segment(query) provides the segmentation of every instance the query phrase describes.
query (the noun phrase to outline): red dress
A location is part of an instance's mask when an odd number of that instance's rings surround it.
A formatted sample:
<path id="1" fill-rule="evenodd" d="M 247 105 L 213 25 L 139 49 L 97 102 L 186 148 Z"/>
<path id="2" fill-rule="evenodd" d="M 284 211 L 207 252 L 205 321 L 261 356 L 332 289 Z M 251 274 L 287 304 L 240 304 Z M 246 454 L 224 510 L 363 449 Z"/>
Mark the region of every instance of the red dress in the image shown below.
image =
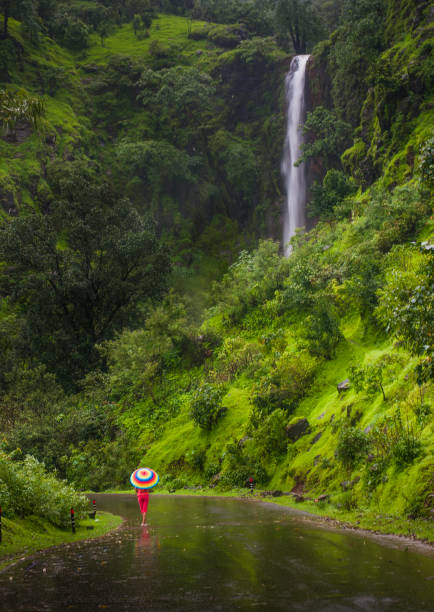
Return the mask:
<path id="1" fill-rule="evenodd" d="M 137 492 L 137 496 L 140 509 L 141 512 L 143 513 L 147 512 L 148 505 L 149 499 L 149 492 L 145 490 L 138 489 Z"/>

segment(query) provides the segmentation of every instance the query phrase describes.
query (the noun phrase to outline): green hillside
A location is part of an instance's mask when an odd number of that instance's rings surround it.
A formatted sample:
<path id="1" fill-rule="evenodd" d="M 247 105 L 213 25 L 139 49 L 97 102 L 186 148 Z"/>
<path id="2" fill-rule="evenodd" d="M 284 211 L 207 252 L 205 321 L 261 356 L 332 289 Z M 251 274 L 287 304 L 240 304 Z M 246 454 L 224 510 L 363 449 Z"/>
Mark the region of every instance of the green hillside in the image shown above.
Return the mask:
<path id="1" fill-rule="evenodd" d="M 284 79 L 294 53 L 289 2 L 246 3 L 217 3 L 140 3 L 115 14 L 112 2 L 77 2 L 54 18 L 46 18 L 39 3 L 37 37 L 19 13 L 8 18 L 9 35 L 0 41 L 0 91 L 37 98 L 44 109 L 36 124 L 17 119 L 0 138 L 0 400 L 3 451 L 15 458 L 31 454 L 79 489 L 126 488 L 132 468 L 145 463 L 160 472 L 162 490 L 226 493 L 243 490 L 251 476 L 259 491 L 275 492 L 280 503 L 299 503 L 308 510 L 374 527 L 432 539 L 434 469 L 432 335 L 433 245 L 433 25 L 430 5 L 412 0 L 316 2 L 301 14 L 306 28 L 308 107 L 303 155 L 310 184 L 308 209 L 310 230 L 293 237 L 291 255 L 283 258 L 280 245 L 284 196 L 280 167 L 285 128 Z"/>

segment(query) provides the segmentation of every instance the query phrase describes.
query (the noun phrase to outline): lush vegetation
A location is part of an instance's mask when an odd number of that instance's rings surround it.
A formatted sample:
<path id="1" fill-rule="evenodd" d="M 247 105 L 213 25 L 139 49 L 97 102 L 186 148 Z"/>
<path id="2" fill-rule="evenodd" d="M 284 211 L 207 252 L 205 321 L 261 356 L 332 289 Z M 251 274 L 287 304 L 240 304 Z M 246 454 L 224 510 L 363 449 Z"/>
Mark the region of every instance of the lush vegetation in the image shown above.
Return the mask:
<path id="1" fill-rule="evenodd" d="M 94 2 L 53 3 L 47 0 L 1 4 L 4 34 L 0 42 L 0 120 L 5 130 L 0 145 L 0 419 L 3 451 L 0 487 L 34 466 L 48 486 L 60 488 L 44 470 L 53 471 L 79 489 L 103 489 L 125 485 L 132 469 L 142 461 L 158 470 L 164 487 L 172 492 L 189 484 L 231 490 L 253 477 L 260 488 L 291 491 L 313 500 L 325 494 L 330 512 L 367 512 L 426 520 L 432 518 L 433 488 L 432 375 L 433 283 L 431 203 L 433 192 L 432 32 L 428 7 L 411 0 L 367 1 L 233 0 Z M 306 162 L 311 185 L 308 211 L 315 221 L 314 228 L 293 238 L 292 256 L 282 258 L 279 243 L 283 195 L 279 172 L 284 130 L 284 79 L 293 51 L 313 51 L 308 67 L 309 110 L 305 124 L 306 141 L 299 162 Z M 0 488 L 12 513 L 26 512 L 23 499 Z M 34 492 L 44 499 L 47 488 Z M 340 393 L 337 384 L 349 379 Z"/>

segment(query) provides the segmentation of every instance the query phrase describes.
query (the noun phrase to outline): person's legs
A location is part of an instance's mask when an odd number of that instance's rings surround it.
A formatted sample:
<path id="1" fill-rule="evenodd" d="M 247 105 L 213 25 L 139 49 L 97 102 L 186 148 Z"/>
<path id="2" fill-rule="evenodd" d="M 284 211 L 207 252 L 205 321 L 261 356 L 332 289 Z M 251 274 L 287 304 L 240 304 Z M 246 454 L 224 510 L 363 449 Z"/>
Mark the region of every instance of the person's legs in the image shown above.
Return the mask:
<path id="1" fill-rule="evenodd" d="M 142 521 L 141 525 L 144 526 L 146 522 L 146 512 L 142 512 Z"/>

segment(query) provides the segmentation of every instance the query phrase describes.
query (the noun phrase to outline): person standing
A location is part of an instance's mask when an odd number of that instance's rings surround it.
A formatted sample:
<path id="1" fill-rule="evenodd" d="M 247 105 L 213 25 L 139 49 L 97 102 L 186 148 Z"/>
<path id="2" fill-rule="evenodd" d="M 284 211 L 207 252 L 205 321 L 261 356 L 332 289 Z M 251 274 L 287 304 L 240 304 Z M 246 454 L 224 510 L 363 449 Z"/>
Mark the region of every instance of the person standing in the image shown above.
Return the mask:
<path id="1" fill-rule="evenodd" d="M 144 526 L 146 522 L 146 516 L 148 507 L 149 499 L 149 492 L 146 490 L 136 488 L 138 502 L 141 514 L 142 514 L 142 521 L 141 525 Z"/>

